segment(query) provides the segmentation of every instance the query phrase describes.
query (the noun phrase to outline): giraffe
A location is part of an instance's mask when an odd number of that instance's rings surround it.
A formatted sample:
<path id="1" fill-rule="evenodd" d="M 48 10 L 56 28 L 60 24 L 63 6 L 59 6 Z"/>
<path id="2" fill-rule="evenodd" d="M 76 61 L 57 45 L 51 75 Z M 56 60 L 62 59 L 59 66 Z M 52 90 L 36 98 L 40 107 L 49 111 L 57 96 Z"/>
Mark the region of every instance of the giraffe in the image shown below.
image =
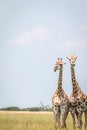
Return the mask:
<path id="1" fill-rule="evenodd" d="M 57 89 L 54 94 L 52 98 L 52 104 L 53 110 L 55 121 L 55 128 L 56 130 L 58 125 L 58 128 L 65 128 L 66 126 L 66 120 L 69 110 L 69 106 L 68 108 L 69 102 L 69 101 L 68 97 L 64 91 L 62 87 L 62 75 L 63 65 L 66 63 L 63 63 L 62 58 L 58 58 L 55 64 L 54 71 L 55 71 L 59 70 L 59 74 L 58 85 Z M 60 117 L 62 117 L 61 120 L 61 124 L 60 121 Z"/>
<path id="2" fill-rule="evenodd" d="M 84 94 L 79 85 L 76 79 L 74 67 L 75 67 L 75 62 L 77 58 L 78 57 L 74 54 L 73 54 L 68 57 L 66 58 L 69 60 L 71 67 L 71 73 L 72 87 L 72 93 L 70 97 L 69 109 L 73 119 L 73 127 L 75 128 L 76 123 L 75 118 L 75 114 L 77 117 L 78 125 L 78 129 L 79 127 L 81 130 L 82 124 L 82 115 L 84 111 L 85 115 L 85 129 L 87 129 L 87 95 Z"/>

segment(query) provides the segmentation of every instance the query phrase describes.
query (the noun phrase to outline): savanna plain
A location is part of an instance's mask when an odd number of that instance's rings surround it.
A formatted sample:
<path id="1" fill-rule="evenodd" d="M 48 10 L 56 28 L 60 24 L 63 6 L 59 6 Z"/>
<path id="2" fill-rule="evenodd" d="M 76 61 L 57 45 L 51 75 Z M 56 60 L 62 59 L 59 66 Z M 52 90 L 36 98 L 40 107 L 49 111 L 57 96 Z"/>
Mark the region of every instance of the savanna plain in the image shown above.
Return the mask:
<path id="1" fill-rule="evenodd" d="M 5 111 L 0 111 L 0 130 L 55 130 L 54 127 L 54 119 L 53 112 L 29 112 L 23 111 L 25 112 L 18 111 L 20 112 L 15 111 L 17 112 Z M 67 128 L 63 130 L 73 130 L 72 121 L 71 115 L 69 114 L 66 121 L 67 125 Z M 82 130 L 84 130 L 84 127 L 82 127 Z M 84 121 L 84 116 L 83 118 L 83 123 Z M 78 130 L 77 128 L 76 130 Z"/>

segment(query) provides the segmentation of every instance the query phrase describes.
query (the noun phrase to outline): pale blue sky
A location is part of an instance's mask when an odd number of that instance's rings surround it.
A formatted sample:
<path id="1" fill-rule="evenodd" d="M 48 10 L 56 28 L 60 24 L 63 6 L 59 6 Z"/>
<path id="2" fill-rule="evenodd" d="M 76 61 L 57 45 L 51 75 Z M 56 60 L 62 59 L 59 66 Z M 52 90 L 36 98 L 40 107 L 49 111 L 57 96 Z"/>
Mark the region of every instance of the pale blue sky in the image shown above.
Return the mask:
<path id="1" fill-rule="evenodd" d="M 68 63 L 64 66 L 63 75 L 63 87 L 69 97 L 72 90 L 70 72 L 70 67 L 69 63 L 65 57 L 74 52 L 78 57 L 75 68 L 76 72 L 76 76 L 79 84 L 83 91 L 87 94 L 87 1 L 85 0 L 28 0 L 0 0 L 0 107 L 16 106 L 21 107 L 28 107 L 39 106 L 41 101 L 45 105 L 51 105 L 51 98 L 57 87 L 58 71 L 54 74 L 53 69 L 55 61 L 58 57 L 62 57 L 65 62 Z"/>

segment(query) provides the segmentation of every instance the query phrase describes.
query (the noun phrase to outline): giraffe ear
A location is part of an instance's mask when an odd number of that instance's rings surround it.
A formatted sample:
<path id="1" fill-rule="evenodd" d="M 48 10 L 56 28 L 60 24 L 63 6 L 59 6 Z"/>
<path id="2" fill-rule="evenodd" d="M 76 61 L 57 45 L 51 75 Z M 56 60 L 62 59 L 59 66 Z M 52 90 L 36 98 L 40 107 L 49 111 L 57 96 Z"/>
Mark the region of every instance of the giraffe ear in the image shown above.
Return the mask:
<path id="1" fill-rule="evenodd" d="M 70 60 L 67 56 L 66 58 L 69 60 Z"/>
<path id="2" fill-rule="evenodd" d="M 63 59 L 61 58 L 60 58 L 61 60 Z"/>
<path id="3" fill-rule="evenodd" d="M 78 57 L 76 56 L 75 62 L 76 61 Z"/>
<path id="4" fill-rule="evenodd" d="M 65 63 L 67 62 L 63 63 L 63 65 L 67 64 Z"/>
<path id="5" fill-rule="evenodd" d="M 76 56 L 76 60 L 78 57 L 79 56 Z"/>

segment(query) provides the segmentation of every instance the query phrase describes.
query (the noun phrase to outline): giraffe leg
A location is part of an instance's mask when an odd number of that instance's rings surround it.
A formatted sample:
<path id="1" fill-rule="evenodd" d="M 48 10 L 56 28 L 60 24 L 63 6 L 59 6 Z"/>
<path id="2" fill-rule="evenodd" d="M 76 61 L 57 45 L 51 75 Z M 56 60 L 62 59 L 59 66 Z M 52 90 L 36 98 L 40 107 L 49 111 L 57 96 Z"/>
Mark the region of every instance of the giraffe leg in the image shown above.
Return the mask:
<path id="1" fill-rule="evenodd" d="M 87 109 L 84 114 L 85 114 L 85 124 L 84 127 L 85 125 L 85 130 L 87 130 Z"/>
<path id="2" fill-rule="evenodd" d="M 69 110 L 68 106 L 64 105 L 66 106 L 62 106 L 61 109 L 61 113 L 62 117 L 61 121 L 62 119 L 61 123 L 61 127 L 64 128 L 66 127 L 66 120 Z"/>
<path id="3" fill-rule="evenodd" d="M 77 118 L 80 117 L 77 115 L 79 115 L 77 111 L 76 112 L 77 121 L 78 119 L 81 127 L 82 127 L 83 122 L 82 121 L 82 115 L 80 119 Z M 78 126 L 77 125 L 77 127 L 78 127 Z"/>
<path id="4" fill-rule="evenodd" d="M 82 127 L 82 112 L 79 112 L 78 115 L 78 126 L 77 126 L 80 130 Z"/>
<path id="5" fill-rule="evenodd" d="M 75 111 L 71 111 L 71 115 L 73 120 L 73 129 L 75 129 L 76 125 L 75 115 Z"/>
<path id="6" fill-rule="evenodd" d="M 58 128 L 61 128 L 60 118 L 61 114 L 61 111 L 59 106 L 58 109 L 57 118 Z"/>
<path id="7" fill-rule="evenodd" d="M 60 120 L 61 110 L 60 112 L 60 107 L 55 105 L 53 110 L 54 112 L 55 123 L 54 128 L 55 126 L 55 130 L 58 130 L 56 129 L 61 127 Z"/>
<path id="8" fill-rule="evenodd" d="M 65 107 L 66 106 L 61 106 L 61 115 L 62 117 L 61 122 L 61 126 L 62 128 L 66 127 L 66 125 L 64 119 Z"/>
<path id="9" fill-rule="evenodd" d="M 57 119 L 56 115 L 54 115 L 55 121 L 55 122 L 54 126 L 55 130 L 57 130 Z"/>
<path id="10" fill-rule="evenodd" d="M 69 107 L 67 105 L 66 110 L 66 111 L 64 115 L 64 119 L 65 125 L 66 125 L 66 121 L 69 111 Z M 67 127 L 68 126 L 66 126 L 66 127 Z"/>

